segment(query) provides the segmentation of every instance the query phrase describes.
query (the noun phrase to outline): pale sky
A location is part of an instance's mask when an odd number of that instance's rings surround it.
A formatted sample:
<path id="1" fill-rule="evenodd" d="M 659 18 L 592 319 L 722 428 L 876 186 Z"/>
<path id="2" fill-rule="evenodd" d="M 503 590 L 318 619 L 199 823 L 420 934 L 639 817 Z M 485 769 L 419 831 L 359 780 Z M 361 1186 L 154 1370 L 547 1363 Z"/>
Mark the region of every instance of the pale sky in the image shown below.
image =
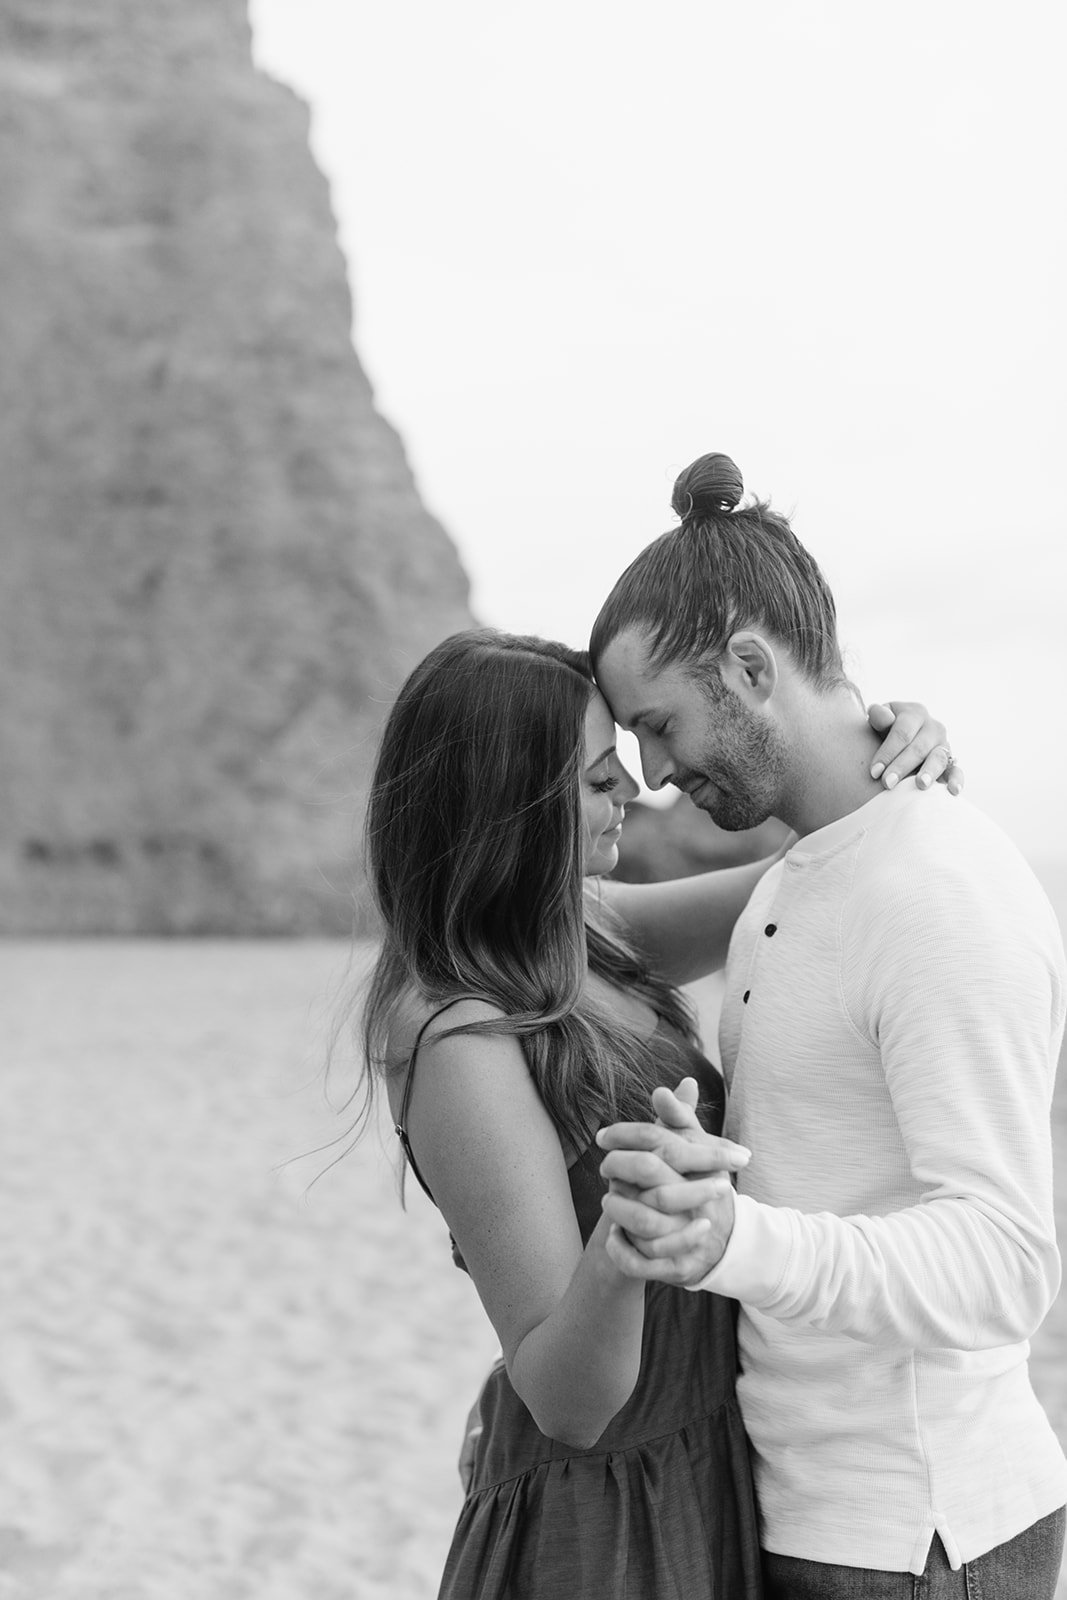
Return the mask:
<path id="1" fill-rule="evenodd" d="M 1058 2 L 1007 7 L 984 0 L 905 0 L 891 8 L 781 0 L 542 1 L 536 6 L 498 0 L 250 0 L 258 63 L 310 102 L 313 152 L 329 180 L 354 294 L 356 344 L 382 412 L 401 431 L 423 496 L 460 548 L 482 621 L 584 644 L 598 605 L 629 558 L 672 522 L 668 498 L 675 473 L 706 449 L 732 454 L 750 487 L 786 511 L 834 586 L 849 666 L 868 698 L 921 697 L 947 722 L 974 800 L 999 819 L 1033 860 L 1064 856 L 1062 702 L 1067 680 L 1062 452 L 1067 434 L 1067 214 L 1065 203 L 1067 13 Z"/>

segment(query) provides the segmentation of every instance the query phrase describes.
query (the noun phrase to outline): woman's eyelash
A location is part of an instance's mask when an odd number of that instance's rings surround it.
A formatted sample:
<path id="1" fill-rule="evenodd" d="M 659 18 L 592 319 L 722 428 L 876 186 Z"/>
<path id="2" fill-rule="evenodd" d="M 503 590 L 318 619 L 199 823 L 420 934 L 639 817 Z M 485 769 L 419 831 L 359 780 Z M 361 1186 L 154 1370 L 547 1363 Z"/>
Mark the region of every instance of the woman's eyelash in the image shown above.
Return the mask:
<path id="1" fill-rule="evenodd" d="M 594 791 L 600 793 L 605 793 L 609 792 L 618 786 L 619 779 L 613 776 L 601 781 L 594 782 L 590 785 Z"/>

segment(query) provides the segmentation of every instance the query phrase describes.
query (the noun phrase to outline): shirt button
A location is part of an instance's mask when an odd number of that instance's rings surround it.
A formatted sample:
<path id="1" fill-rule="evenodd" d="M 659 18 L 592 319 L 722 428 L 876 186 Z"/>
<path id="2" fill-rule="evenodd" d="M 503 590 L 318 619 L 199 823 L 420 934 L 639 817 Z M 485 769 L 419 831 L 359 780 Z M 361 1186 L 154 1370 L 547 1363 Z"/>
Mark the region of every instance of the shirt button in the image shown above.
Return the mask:
<path id="1" fill-rule="evenodd" d="M 749 1000 L 751 991 L 749 990 L 744 992 L 743 999 L 743 1003 L 747 1004 Z"/>
<path id="2" fill-rule="evenodd" d="M 764 932 L 767 937 L 773 936 L 777 930 L 777 925 L 773 923 L 770 923 L 765 927 Z"/>

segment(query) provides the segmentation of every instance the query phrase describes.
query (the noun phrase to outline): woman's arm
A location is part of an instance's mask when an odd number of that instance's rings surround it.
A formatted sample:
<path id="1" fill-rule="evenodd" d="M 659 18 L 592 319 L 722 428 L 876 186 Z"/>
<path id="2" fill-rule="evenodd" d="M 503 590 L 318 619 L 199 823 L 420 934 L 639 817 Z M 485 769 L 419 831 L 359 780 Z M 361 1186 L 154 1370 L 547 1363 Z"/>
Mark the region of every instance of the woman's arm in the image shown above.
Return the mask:
<path id="1" fill-rule="evenodd" d="M 454 1007 L 426 1037 L 420 1049 L 408 1115 L 408 1133 L 418 1164 L 449 1226 L 499 1338 L 510 1379 L 543 1433 L 579 1448 L 591 1447 L 632 1393 L 640 1367 L 645 1291 L 615 1266 L 604 1248 L 610 1224 L 603 1218 L 583 1250 L 559 1137 L 541 1102 L 517 1040 L 505 1035 L 462 1035 L 438 1040 L 435 1034 L 458 1022 L 488 1019 L 496 1014 L 487 1004 L 473 1001 Z"/>
<path id="2" fill-rule="evenodd" d="M 791 833 L 776 855 L 741 867 L 721 868 L 687 878 L 649 884 L 626 884 L 603 879 L 599 887 L 603 904 L 617 915 L 655 973 L 675 985 L 686 984 L 724 967 L 730 939 L 736 921 L 763 873 L 783 854 L 796 837 Z"/>

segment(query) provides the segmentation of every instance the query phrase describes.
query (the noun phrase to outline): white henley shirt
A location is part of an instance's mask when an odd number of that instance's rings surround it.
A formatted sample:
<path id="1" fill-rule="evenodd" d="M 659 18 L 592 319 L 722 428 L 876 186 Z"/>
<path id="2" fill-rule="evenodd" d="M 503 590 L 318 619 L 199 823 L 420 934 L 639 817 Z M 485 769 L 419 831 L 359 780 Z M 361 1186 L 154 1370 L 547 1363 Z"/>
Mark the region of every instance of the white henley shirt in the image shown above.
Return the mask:
<path id="1" fill-rule="evenodd" d="M 1064 1022 L 1065 969 L 1062 941 L 1049 903 L 1017 849 L 981 811 L 939 789 L 921 794 L 911 779 L 799 842 L 762 880 L 736 928 L 729 955 L 720 1041 L 729 1094 L 726 1133 L 754 1151 L 738 1183 L 735 1227 L 722 1260 L 699 1286 L 741 1301 L 739 1397 L 752 1445 L 765 1548 L 817 1562 L 920 1573 L 936 1531 L 954 1568 L 1013 1537 L 1067 1501 L 1067 1461 L 1028 1382 L 1028 1340 L 1047 1312 L 1060 1282 L 1053 1218 L 1050 1101 Z"/>

